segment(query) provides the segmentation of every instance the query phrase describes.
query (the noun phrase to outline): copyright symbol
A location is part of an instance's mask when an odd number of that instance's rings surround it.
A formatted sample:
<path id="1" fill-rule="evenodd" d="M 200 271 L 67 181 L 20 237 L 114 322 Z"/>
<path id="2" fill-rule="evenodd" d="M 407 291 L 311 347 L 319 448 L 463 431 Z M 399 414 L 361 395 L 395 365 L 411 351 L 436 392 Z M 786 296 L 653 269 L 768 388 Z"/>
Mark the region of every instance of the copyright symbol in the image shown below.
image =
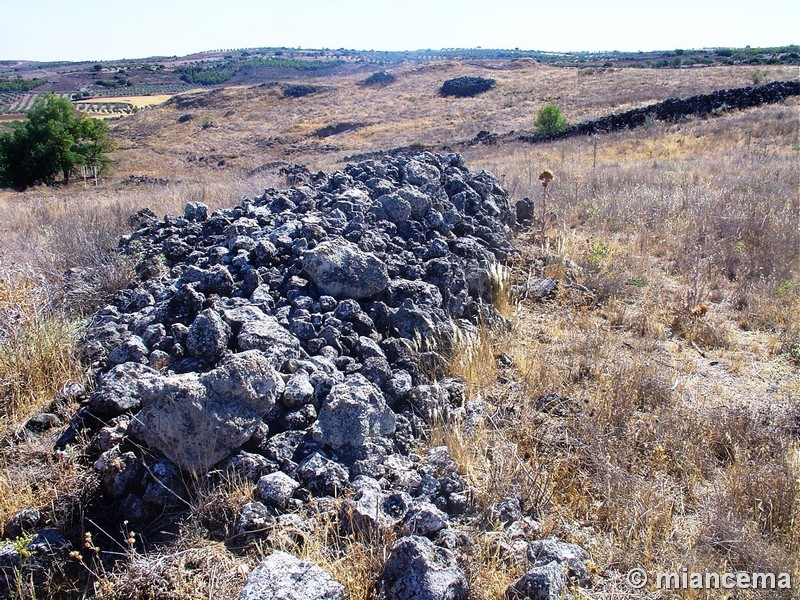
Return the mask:
<path id="1" fill-rule="evenodd" d="M 648 577 L 646 571 L 641 568 L 634 568 L 628 572 L 626 578 L 628 583 L 632 588 L 636 589 L 640 589 L 644 588 L 647 584 Z"/>

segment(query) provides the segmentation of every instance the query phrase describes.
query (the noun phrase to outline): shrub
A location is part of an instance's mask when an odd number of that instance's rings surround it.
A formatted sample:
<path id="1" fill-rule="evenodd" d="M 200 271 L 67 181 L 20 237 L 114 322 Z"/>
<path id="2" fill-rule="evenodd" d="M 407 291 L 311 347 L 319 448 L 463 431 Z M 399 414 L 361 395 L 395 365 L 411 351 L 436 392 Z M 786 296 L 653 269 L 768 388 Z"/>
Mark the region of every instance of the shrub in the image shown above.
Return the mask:
<path id="1" fill-rule="evenodd" d="M 552 103 L 544 106 L 539 110 L 534 124 L 538 135 L 545 136 L 551 136 L 562 132 L 568 127 L 568 123 L 566 119 L 563 115 L 559 107 Z"/>
<path id="2" fill-rule="evenodd" d="M 0 184 L 23 190 L 38 183 L 53 184 L 58 173 L 63 173 L 64 182 L 68 184 L 71 171 L 77 165 L 97 166 L 102 169 L 109 163 L 106 153 L 112 150 L 113 144 L 109 137 L 107 124 L 76 113 L 70 101 L 50 93 L 38 97 L 28 115 L 28 120 L 12 133 L 0 136 Z"/>
<path id="3" fill-rule="evenodd" d="M 484 92 L 494 87 L 496 83 L 494 79 L 466 76 L 451 79 L 444 82 L 440 90 L 441 96 L 471 97 Z"/>

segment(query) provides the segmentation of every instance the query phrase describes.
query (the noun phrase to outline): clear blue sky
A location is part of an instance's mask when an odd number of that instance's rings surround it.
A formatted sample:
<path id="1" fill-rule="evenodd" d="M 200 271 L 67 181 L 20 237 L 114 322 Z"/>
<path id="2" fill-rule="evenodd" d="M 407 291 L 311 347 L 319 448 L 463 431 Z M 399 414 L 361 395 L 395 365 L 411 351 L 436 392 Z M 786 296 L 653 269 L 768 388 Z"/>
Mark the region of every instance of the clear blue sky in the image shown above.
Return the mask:
<path id="1" fill-rule="evenodd" d="M 603 50 L 661 50 L 723 46 L 770 46 L 800 43 L 800 0 L 628 0 L 616 1 L 590 0 L 410 0 L 386 1 L 346 0 L 334 1 L 312 0 L 133 0 L 125 3 L 106 0 L 0 0 L 0 59 L 63 60 L 98 60 L 184 54 L 205 50 L 268 46 L 404 50 L 453 47 L 515 48 L 552 51 Z"/>

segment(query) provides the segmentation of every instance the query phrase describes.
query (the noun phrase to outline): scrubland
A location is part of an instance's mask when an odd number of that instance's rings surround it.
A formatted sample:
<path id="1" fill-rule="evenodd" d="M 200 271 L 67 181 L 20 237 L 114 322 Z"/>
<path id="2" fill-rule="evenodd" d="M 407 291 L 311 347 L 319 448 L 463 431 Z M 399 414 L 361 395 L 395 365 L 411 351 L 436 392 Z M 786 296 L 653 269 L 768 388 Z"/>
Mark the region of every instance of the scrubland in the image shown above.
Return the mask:
<path id="1" fill-rule="evenodd" d="M 667 592 L 631 590 L 624 579 L 627 570 L 789 572 L 800 582 L 800 218 L 800 105 L 795 101 L 670 124 L 656 122 L 636 130 L 534 145 L 517 143 L 463 148 L 468 167 L 495 172 L 514 199 L 533 198 L 537 222 L 513 238 L 521 253 L 497 274 L 507 326 L 466 338 L 449 359 L 451 373 L 466 378 L 470 398 L 485 401 L 489 416 L 483 427 L 466 434 L 459 423 L 442 423 L 428 443 L 447 445 L 473 487 L 479 514 L 462 526 L 475 536 L 469 573 L 475 598 L 499 598 L 521 571 L 482 520 L 489 505 L 509 495 L 522 499 L 525 513 L 540 523 L 542 537 L 553 534 L 587 548 L 593 557 L 593 587 L 573 591 L 577 598 L 661 598 Z M 364 91 L 353 81 L 320 81 L 331 89 L 315 96 L 285 100 L 271 86 L 213 93 L 196 108 L 163 107 L 143 111 L 114 125 L 121 146 L 114 157 L 117 178 L 133 174 L 171 178 L 165 185 L 126 186 L 109 181 L 98 188 L 35 189 L 21 194 L 0 191 L 0 524 L 22 508 L 36 506 L 53 526 L 74 527 L 97 475 L 72 452 L 53 454 L 51 437 L 26 434 L 21 424 L 48 405 L 68 380 L 91 384 L 73 349 L 76 334 L 106 293 L 128 284 L 132 267 L 114 250 L 131 212 L 149 206 L 159 215 L 179 213 L 186 202 L 199 199 L 214 208 L 283 184 L 272 168 L 248 177 L 247 172 L 270 161 L 304 162 L 311 168 L 340 169 L 343 154 L 415 143 L 445 143 L 467 139 L 484 129 L 499 132 L 530 129 L 538 105 L 556 101 L 572 122 L 668 98 L 751 84 L 751 67 L 670 70 L 580 71 L 525 64 L 491 68 L 498 88 L 477 98 L 454 101 L 434 96 L 441 79 L 489 70 L 485 65 L 451 64 L 401 69 L 397 86 Z M 113 570 L 99 560 L 70 564 L 52 575 L 51 593 L 123 598 L 231 597 L 265 547 L 233 552 L 223 544 L 239 507 L 251 498 L 249 489 L 232 481 L 221 487 L 199 487 L 176 540 L 160 548 L 143 548 L 134 541 L 126 547 L 98 547 L 121 558 Z M 375 581 L 391 541 L 345 536 L 330 519 L 318 518 L 313 532 L 288 531 L 275 542 L 324 566 L 358 598 L 376 598 Z M 559 279 L 555 296 L 542 302 L 524 292 L 531 281 L 543 277 Z M 323 140 L 310 135 L 315 129 L 338 122 L 363 122 L 367 126 Z M 778 598 L 775 591 L 730 596 L 697 590 L 681 592 L 684 598 Z M 547 167 L 555 173 L 544 210 L 538 173 Z M 796 78 L 796 69 L 766 69 L 767 80 Z M 192 123 L 176 124 L 177 115 L 195 112 Z M 214 165 L 186 157 L 215 155 Z M 205 117 L 215 124 L 204 129 L 196 125 Z"/>

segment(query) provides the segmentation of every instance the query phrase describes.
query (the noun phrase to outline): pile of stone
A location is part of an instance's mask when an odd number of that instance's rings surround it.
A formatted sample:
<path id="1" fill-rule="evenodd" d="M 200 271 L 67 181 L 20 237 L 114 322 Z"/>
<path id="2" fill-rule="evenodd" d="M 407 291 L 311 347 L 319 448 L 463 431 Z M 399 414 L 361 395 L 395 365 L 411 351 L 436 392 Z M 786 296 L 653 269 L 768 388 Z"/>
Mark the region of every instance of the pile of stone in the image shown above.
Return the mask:
<path id="1" fill-rule="evenodd" d="M 518 138 L 523 141 L 534 142 L 577 135 L 592 135 L 643 126 L 651 121 L 677 122 L 686 117 L 714 115 L 718 115 L 732 109 L 743 109 L 770 103 L 776 103 L 800 94 L 800 81 L 778 81 L 761 86 L 754 86 L 715 91 L 711 93 L 692 96 L 687 98 L 671 98 L 661 102 L 571 126 L 559 133 L 551 135 L 523 135 Z"/>
<path id="2" fill-rule="evenodd" d="M 453 79 L 447 80 L 441 85 L 440 92 L 440 96 L 472 97 L 491 89 L 497 84 L 495 79 L 473 76 L 462 76 Z"/>
<path id="3" fill-rule="evenodd" d="M 305 503 L 343 495 L 341 522 L 360 533 L 401 531 L 383 574 L 385 596 L 406 599 L 412 586 L 446 590 L 418 597 L 466 598 L 467 581 L 454 556 L 463 541 L 450 523 L 471 511 L 469 489 L 445 447 L 435 448 L 420 457 L 414 450 L 434 422 L 481 411 L 465 402 L 464 381 L 442 376 L 446 353 L 458 332 L 502 320 L 493 307 L 495 265 L 516 251 L 507 238 L 517 214 L 494 175 L 470 172 L 459 155 L 423 154 L 352 165 L 329 176 L 297 167 L 286 170 L 289 190 L 267 190 L 262 196 L 210 214 L 202 203 L 188 203 L 182 216 L 158 219 L 146 209 L 132 217 L 136 231 L 121 241 L 121 249 L 135 261 L 138 280 L 93 316 L 80 348 L 96 373 L 97 384 L 56 444 L 61 448 L 88 440 L 88 452 L 102 481 L 103 505 L 113 505 L 120 520 L 142 525 L 186 503 L 191 492 L 186 482 L 214 471 L 252 482 L 256 501 L 244 506 L 235 525 L 236 543 L 241 546 L 294 519 Z M 326 590 L 317 597 L 339 597 L 340 588 L 310 572 L 309 576 Z M 273 556 L 279 575 L 291 558 Z"/>

